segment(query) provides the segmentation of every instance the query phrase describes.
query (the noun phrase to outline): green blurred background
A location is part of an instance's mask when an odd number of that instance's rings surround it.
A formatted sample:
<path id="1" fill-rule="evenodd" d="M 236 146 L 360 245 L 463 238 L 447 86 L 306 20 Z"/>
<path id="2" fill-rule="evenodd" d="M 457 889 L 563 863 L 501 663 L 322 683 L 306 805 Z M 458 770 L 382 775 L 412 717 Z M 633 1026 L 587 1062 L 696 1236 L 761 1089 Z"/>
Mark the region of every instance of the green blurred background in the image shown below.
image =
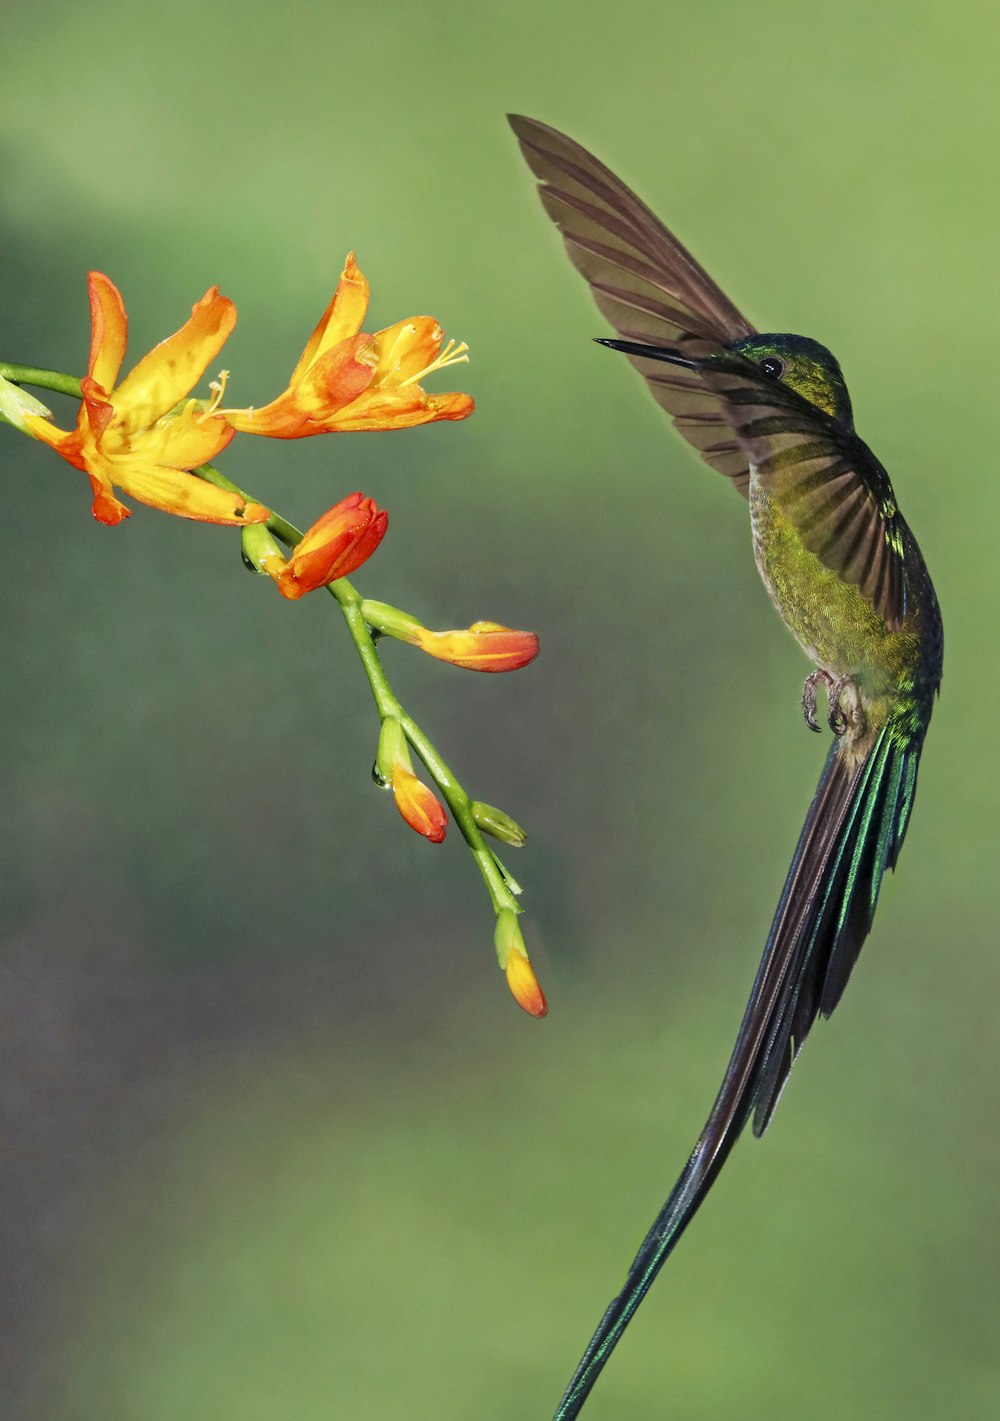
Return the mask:
<path id="1" fill-rule="evenodd" d="M 543 657 L 516 677 L 476 677 L 390 644 L 385 658 L 397 689 L 471 790 L 525 822 L 526 933 L 552 1008 L 542 1024 L 517 1012 L 494 965 L 488 902 L 458 835 L 436 849 L 413 836 L 368 779 L 378 727 L 350 642 L 325 598 L 292 607 L 241 570 L 236 536 L 141 510 L 116 532 L 92 523 L 84 478 L 9 430 L 2 432 L 6 534 L 3 547 L 2 1102 L 0 1353 L 4 1421 L 385 1421 L 544 1421 L 701 1125 L 722 1072 L 824 747 L 803 729 L 797 701 L 806 665 L 758 586 L 742 502 L 675 438 L 627 365 L 589 343 L 604 328 L 541 210 L 503 115 L 512 108 L 552 122 L 599 151 L 675 228 L 754 321 L 822 338 L 844 362 L 861 430 L 885 461 L 935 577 L 947 623 L 948 661 L 908 844 L 841 1012 L 811 1040 L 766 1143 L 744 1141 L 590 1401 L 591 1421 L 989 1417 L 1000 1411 L 997 1088 L 996 605 L 997 57 L 993 4 L 735 4 L 260 5 L 86 6 L 40 0 L 8 6 L 2 24 L 4 357 L 79 371 L 87 353 L 86 269 L 106 270 L 125 291 L 135 357 L 174 328 L 213 281 L 238 302 L 241 323 L 225 355 L 238 401 L 261 403 L 280 389 L 353 246 L 374 289 L 370 329 L 428 311 L 474 351 L 455 381 L 479 402 L 472 421 L 391 435 L 236 444 L 221 467 L 300 523 L 358 487 L 392 510 L 390 536 L 358 585 L 443 627 L 487 617 L 540 631 Z"/>

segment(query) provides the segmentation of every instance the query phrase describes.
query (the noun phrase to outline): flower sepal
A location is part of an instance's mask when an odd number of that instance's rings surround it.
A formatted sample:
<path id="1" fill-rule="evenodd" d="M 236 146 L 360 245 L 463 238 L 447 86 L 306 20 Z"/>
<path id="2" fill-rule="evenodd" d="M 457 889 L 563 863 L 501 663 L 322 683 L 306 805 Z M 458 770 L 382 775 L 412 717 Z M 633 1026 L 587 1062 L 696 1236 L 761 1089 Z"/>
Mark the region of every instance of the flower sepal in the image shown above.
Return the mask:
<path id="1" fill-rule="evenodd" d="M 0 376 L 0 419 L 25 433 L 32 433 L 25 416 L 38 416 L 44 418 L 51 418 L 52 412 L 42 402 L 18 385 Z"/>
<path id="2" fill-rule="evenodd" d="M 251 524 L 241 530 L 241 554 L 243 562 L 249 571 L 261 575 L 266 575 L 276 578 L 287 562 L 284 549 L 265 524 Z"/>

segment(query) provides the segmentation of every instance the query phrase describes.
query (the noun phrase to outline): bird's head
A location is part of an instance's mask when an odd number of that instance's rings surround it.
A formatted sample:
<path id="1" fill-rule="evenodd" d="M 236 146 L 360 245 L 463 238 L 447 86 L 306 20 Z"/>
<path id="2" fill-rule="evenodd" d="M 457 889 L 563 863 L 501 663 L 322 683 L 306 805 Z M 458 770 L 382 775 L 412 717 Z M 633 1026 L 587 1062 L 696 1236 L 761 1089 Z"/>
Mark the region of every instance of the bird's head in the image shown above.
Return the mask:
<path id="1" fill-rule="evenodd" d="M 708 373 L 714 368 L 732 371 L 734 354 L 755 366 L 767 379 L 782 383 L 812 405 L 829 415 L 848 431 L 854 428 L 850 396 L 837 359 L 827 348 L 812 339 L 792 334 L 756 333 L 728 346 L 695 352 L 694 346 L 661 347 L 622 339 L 596 338 L 599 343 L 634 357 L 657 360 Z"/>
<path id="2" fill-rule="evenodd" d="M 731 345 L 729 349 L 755 364 L 768 378 L 782 382 L 810 403 L 830 415 L 847 429 L 853 429 L 853 417 L 850 397 L 838 360 L 825 346 L 809 338 L 792 334 L 765 333 L 752 335 Z"/>

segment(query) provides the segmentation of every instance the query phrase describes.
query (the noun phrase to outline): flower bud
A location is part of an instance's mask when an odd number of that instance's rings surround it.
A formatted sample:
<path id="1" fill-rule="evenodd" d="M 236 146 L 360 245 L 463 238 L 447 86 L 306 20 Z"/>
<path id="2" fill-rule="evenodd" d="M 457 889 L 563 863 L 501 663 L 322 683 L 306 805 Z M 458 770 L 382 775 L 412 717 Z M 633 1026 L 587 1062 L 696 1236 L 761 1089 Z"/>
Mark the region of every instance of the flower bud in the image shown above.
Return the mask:
<path id="1" fill-rule="evenodd" d="M 527 839 L 525 831 L 505 812 L 495 807 L 479 801 L 473 801 L 471 807 L 474 820 L 482 831 L 511 846 L 523 847 Z"/>
<path id="2" fill-rule="evenodd" d="M 495 673 L 519 669 L 534 660 L 539 650 L 538 636 L 534 633 L 515 630 L 490 621 L 478 621 L 467 629 L 437 632 L 422 628 L 414 641 L 425 653 L 464 668 L 478 671 Z"/>
<path id="3" fill-rule="evenodd" d="M 397 809 L 410 827 L 434 843 L 441 843 L 446 835 L 448 819 L 444 808 L 429 788 L 401 763 L 397 762 L 393 769 L 391 783 Z"/>
<path id="4" fill-rule="evenodd" d="M 324 514 L 306 533 L 292 551 L 285 566 L 275 574 L 281 594 L 290 599 L 296 599 L 313 590 L 352 573 L 372 555 L 384 536 L 388 521 L 388 513 L 378 509 L 373 500 L 353 492 Z"/>
<path id="5" fill-rule="evenodd" d="M 413 772 L 409 749 L 401 723 L 395 716 L 386 716 L 382 723 L 377 754 L 372 774 L 378 784 L 392 789 L 396 806 L 404 820 L 416 831 L 433 842 L 439 843 L 445 838 L 448 821 L 446 811 L 433 793 Z"/>
<path id="6" fill-rule="evenodd" d="M 515 630 L 490 621 L 478 621 L 468 628 L 440 632 L 432 631 L 409 614 L 383 603 L 365 600 L 362 605 L 362 613 L 369 624 L 385 634 L 417 646 L 431 656 L 468 669 L 489 672 L 500 672 L 518 669 L 532 661 L 538 654 L 539 646 L 537 634 Z"/>
<path id="7" fill-rule="evenodd" d="M 518 1005 L 532 1016 L 543 1017 L 547 1012 L 547 1004 L 530 964 L 516 913 L 513 909 L 505 908 L 498 913 L 494 939 L 495 947 L 501 968 L 505 971 L 508 987 Z"/>

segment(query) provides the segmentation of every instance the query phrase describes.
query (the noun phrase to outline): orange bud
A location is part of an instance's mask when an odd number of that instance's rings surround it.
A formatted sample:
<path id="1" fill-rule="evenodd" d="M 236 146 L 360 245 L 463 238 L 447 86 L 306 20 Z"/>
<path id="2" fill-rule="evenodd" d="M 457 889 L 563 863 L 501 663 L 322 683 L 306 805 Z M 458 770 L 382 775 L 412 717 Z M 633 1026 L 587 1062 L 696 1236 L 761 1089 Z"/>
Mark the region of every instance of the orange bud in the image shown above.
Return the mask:
<path id="1" fill-rule="evenodd" d="M 429 788 L 398 760 L 392 771 L 391 784 L 397 808 L 410 827 L 436 844 L 444 841 L 448 820 L 444 808 Z"/>
<path id="2" fill-rule="evenodd" d="M 356 492 L 348 495 L 313 524 L 293 550 L 286 564 L 274 573 L 280 591 L 286 598 L 294 599 L 353 572 L 369 558 L 379 545 L 387 529 L 388 513 L 378 509 L 374 501 Z"/>
<path id="3" fill-rule="evenodd" d="M 538 636 L 534 633 L 514 630 L 490 621 L 478 621 L 467 629 L 442 632 L 434 632 L 422 627 L 412 635 L 412 641 L 428 654 L 464 668 L 485 672 L 503 672 L 521 668 L 535 659 L 539 650 Z"/>
<path id="4" fill-rule="evenodd" d="M 509 955 L 505 968 L 505 973 L 509 990 L 520 1007 L 535 1018 L 543 1018 L 547 1013 L 547 1004 L 543 993 L 528 959 L 515 949 Z"/>

